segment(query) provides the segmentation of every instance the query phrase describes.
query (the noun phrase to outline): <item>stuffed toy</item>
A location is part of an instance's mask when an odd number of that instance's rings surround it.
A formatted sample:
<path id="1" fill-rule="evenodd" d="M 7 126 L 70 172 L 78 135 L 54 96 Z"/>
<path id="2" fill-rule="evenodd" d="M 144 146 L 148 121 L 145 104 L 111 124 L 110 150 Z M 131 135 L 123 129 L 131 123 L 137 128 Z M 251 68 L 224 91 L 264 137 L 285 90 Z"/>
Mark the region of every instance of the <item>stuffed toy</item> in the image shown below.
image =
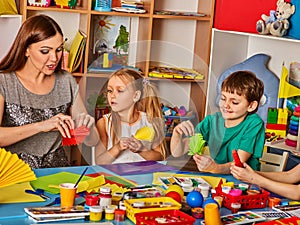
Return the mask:
<path id="1" fill-rule="evenodd" d="M 278 0 L 277 3 L 277 7 L 276 11 L 274 10 L 270 10 L 270 15 L 268 16 L 264 14 L 262 14 L 261 19 L 257 21 L 256 25 L 256 29 L 259 34 L 271 34 L 275 36 L 285 36 L 289 27 L 289 23 L 288 19 L 295 11 L 295 6 L 287 2 L 284 2 L 284 0 Z"/>

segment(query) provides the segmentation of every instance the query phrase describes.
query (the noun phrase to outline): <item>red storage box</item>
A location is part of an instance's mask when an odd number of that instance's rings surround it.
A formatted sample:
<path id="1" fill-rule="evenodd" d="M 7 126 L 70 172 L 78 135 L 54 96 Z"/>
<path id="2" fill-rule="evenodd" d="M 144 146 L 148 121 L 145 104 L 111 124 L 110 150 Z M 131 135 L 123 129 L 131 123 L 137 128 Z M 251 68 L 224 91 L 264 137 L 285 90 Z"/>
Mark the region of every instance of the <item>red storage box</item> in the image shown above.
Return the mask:
<path id="1" fill-rule="evenodd" d="M 136 219 L 136 225 L 158 225 L 163 223 L 165 225 L 183 225 L 181 224 L 188 225 L 193 225 L 195 221 L 196 220 L 192 217 L 179 210 L 166 210 L 162 211 L 157 211 L 141 213 L 138 213 L 135 215 Z M 164 222 L 158 222 L 158 217 L 160 220 L 164 220 Z"/>
<path id="2" fill-rule="evenodd" d="M 270 10 L 276 10 L 277 6 L 277 0 L 216 0 L 215 7 L 214 27 L 218 29 L 224 30 L 228 30 L 246 32 L 256 33 L 256 22 L 260 19 L 262 14 L 270 15 Z"/>
<path id="3" fill-rule="evenodd" d="M 270 193 L 265 190 L 262 189 L 261 193 L 259 194 L 235 196 L 218 191 L 214 194 L 211 196 L 222 196 L 223 198 L 223 200 L 222 205 L 227 208 L 230 209 L 231 209 L 231 203 L 239 203 L 241 204 L 241 208 L 242 210 L 246 209 L 265 208 L 267 203 L 268 198 L 270 194 Z"/>

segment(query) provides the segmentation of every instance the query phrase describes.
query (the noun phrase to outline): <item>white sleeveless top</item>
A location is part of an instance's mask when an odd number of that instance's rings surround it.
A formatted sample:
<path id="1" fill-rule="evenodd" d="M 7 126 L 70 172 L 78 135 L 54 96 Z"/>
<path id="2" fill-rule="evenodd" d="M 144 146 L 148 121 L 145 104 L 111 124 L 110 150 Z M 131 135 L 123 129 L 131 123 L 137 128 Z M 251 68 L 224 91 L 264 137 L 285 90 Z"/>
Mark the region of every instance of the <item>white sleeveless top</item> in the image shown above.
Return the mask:
<path id="1" fill-rule="evenodd" d="M 140 112 L 140 114 L 139 118 L 134 124 L 130 124 L 123 122 L 121 124 L 121 137 L 129 137 L 134 136 L 137 130 L 142 127 L 147 126 L 152 127 L 152 123 L 148 122 L 147 117 L 145 112 Z M 111 163 L 121 163 L 130 162 L 145 161 L 145 159 L 137 153 L 133 153 L 133 152 L 129 150 L 125 150 Z M 106 131 L 108 136 L 108 141 L 107 150 L 111 148 L 113 146 L 112 142 L 111 131 L 111 119 L 108 118 L 112 115 L 110 113 L 103 116 L 105 120 Z M 143 145 L 148 149 L 152 149 L 152 142 L 146 141 L 142 141 Z"/>

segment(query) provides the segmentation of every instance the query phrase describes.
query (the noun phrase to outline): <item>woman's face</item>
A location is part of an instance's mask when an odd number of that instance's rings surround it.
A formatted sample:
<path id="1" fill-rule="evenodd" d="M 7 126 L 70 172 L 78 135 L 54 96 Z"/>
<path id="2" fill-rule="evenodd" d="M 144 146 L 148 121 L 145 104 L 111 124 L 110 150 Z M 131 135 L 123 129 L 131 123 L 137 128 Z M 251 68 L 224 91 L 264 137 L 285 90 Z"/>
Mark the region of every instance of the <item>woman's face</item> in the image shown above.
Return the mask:
<path id="1" fill-rule="evenodd" d="M 129 110 L 135 103 L 134 99 L 136 92 L 133 88 L 132 85 L 124 83 L 124 82 L 120 77 L 114 76 L 108 81 L 107 92 L 107 98 L 112 110 L 115 112 L 121 112 L 127 110 Z"/>
<path id="2" fill-rule="evenodd" d="M 26 63 L 26 67 L 35 70 L 39 73 L 42 73 L 48 75 L 52 75 L 55 70 L 62 56 L 63 50 L 63 38 L 58 32 L 56 35 L 48 39 L 32 44 L 27 48 L 26 53 L 27 60 Z"/>

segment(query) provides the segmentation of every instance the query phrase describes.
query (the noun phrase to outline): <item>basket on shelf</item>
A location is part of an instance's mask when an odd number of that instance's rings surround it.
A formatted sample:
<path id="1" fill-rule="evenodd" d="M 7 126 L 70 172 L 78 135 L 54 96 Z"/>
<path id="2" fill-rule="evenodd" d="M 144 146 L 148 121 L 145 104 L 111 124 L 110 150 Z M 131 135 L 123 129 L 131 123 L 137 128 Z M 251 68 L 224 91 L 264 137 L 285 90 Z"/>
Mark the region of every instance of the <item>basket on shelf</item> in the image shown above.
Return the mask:
<path id="1" fill-rule="evenodd" d="M 132 222 L 136 223 L 136 219 L 135 215 L 137 215 L 137 213 L 152 212 L 157 211 L 174 210 L 178 210 L 181 208 L 181 204 L 169 197 L 152 197 L 154 198 L 149 198 L 129 199 L 124 201 L 124 203 L 126 207 L 126 215 Z M 134 207 L 139 203 L 143 203 L 144 207 Z"/>
<path id="2" fill-rule="evenodd" d="M 151 212 L 137 213 L 135 217 L 136 217 L 136 225 L 158 225 L 162 223 L 165 225 L 183 225 L 181 224 L 189 225 L 193 225 L 195 221 L 195 219 L 194 218 L 179 210 L 166 210 L 162 211 L 155 211 Z"/>
<path id="3" fill-rule="evenodd" d="M 94 10 L 99 11 L 111 11 L 111 9 L 112 1 L 110 0 L 96 0 L 95 5 L 95 6 Z"/>

